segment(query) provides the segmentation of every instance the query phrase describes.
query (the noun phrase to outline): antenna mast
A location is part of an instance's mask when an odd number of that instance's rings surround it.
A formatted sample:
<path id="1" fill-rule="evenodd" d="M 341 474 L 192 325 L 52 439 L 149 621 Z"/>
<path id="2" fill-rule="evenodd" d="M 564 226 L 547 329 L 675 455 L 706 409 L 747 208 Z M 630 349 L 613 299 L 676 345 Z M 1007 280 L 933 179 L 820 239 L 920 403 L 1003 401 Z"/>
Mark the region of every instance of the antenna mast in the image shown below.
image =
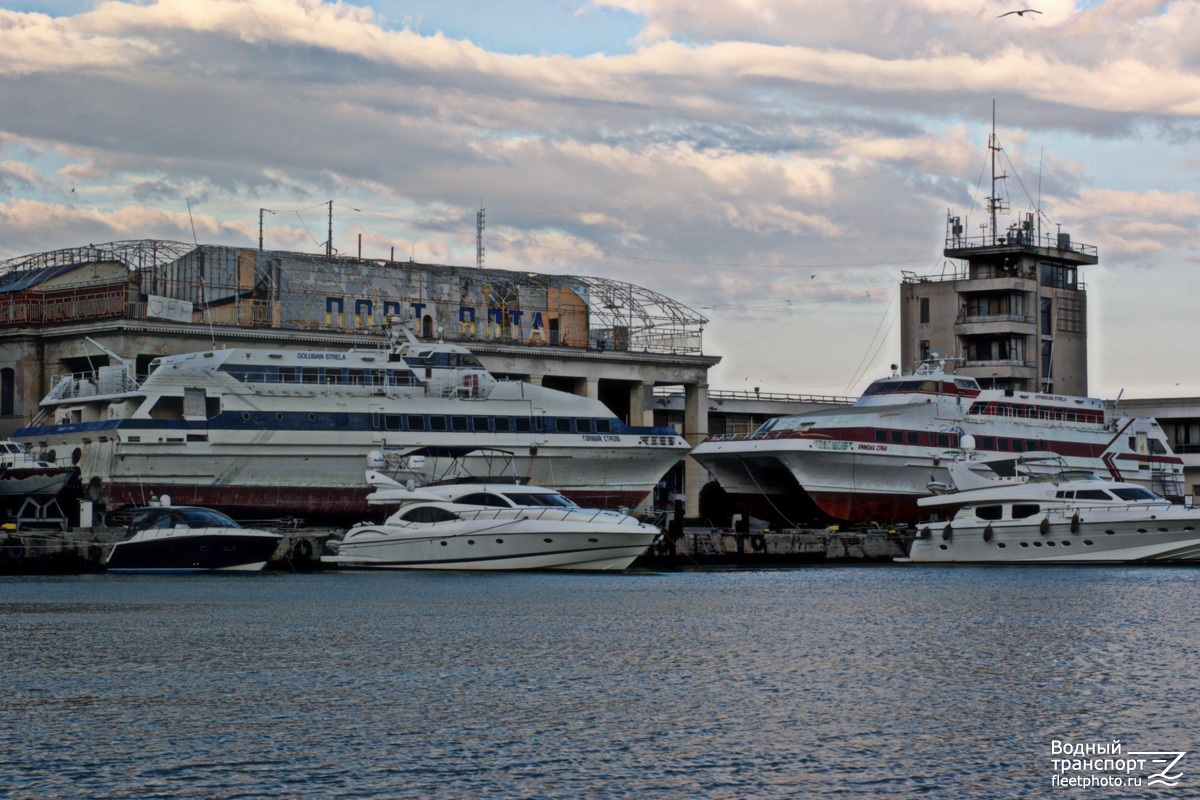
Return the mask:
<path id="1" fill-rule="evenodd" d="M 477 268 L 483 269 L 484 263 L 484 256 L 483 233 L 485 222 L 485 212 L 482 201 L 480 209 L 477 213 L 477 234 L 476 238 L 477 250 Z"/>
<path id="2" fill-rule="evenodd" d="M 992 191 L 991 196 L 987 198 L 991 230 L 991 244 L 995 246 L 997 237 L 997 211 L 1007 213 L 1009 205 L 999 197 L 996 186 L 996 182 L 1006 179 L 1006 174 L 996 175 L 996 155 L 1001 149 L 995 130 L 995 103 L 993 99 L 992 118 L 992 131 L 989 137 L 988 147 L 991 155 L 991 171 Z"/>

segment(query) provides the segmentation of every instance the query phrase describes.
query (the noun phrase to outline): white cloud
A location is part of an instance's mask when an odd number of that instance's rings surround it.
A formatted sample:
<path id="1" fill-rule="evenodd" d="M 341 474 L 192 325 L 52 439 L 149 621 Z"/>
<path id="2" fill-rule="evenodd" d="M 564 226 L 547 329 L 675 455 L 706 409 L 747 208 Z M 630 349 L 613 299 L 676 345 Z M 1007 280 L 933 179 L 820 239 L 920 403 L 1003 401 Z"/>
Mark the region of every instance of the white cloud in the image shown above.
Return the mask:
<path id="1" fill-rule="evenodd" d="M 323 202 L 336 199 L 335 241 L 345 253 L 363 236 L 364 255 L 468 264 L 474 261 L 474 213 L 487 206 L 490 265 L 599 275 L 636 282 L 713 311 L 710 342 L 739 347 L 737 363 L 764 363 L 739 330 L 758 314 L 781 314 L 791 328 L 835 348 L 863 337 L 866 351 L 901 270 L 937 272 L 947 210 L 981 217 L 993 99 L 997 101 L 1010 193 L 1035 193 L 1046 214 L 1123 265 L 1174 270 L 1194 251 L 1194 183 L 1200 13 L 1193 2 L 1107 2 L 1083 9 L 1066 0 L 1043 1 L 1039 19 L 996 16 L 1011 6 L 998 0 L 810 1 L 597 0 L 595 6 L 630 10 L 646 19 L 640 46 L 627 54 L 583 57 L 497 54 L 467 40 L 386 27 L 368 4 L 307 0 L 153 0 L 98 3 L 91 12 L 70 16 L 0 13 L 0 185 L 7 193 L 0 257 L 106 239 L 156 237 L 190 240 L 189 200 L 200 238 L 242 244 L 256 241 L 259 208 L 299 209 L 268 218 L 268 246 L 312 249 L 324 236 Z M 839 308 L 856 327 L 829 337 L 830 317 Z M 863 356 L 850 348 L 832 359 L 851 373 Z"/>

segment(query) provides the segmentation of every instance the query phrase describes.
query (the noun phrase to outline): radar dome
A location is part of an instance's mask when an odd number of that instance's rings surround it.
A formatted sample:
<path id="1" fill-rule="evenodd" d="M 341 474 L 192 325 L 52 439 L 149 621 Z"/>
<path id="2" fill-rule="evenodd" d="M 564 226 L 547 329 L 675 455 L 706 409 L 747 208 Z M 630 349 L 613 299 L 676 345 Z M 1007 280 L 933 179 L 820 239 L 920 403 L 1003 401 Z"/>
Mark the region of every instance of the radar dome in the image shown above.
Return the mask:
<path id="1" fill-rule="evenodd" d="M 387 467 L 386 459 L 382 451 L 378 450 L 372 450 L 367 455 L 367 467 L 373 469 L 382 469 Z"/>
<path id="2" fill-rule="evenodd" d="M 960 446 L 963 451 L 969 453 L 974 451 L 976 447 L 976 442 L 974 436 L 970 434 L 963 434 L 960 439 Z"/>

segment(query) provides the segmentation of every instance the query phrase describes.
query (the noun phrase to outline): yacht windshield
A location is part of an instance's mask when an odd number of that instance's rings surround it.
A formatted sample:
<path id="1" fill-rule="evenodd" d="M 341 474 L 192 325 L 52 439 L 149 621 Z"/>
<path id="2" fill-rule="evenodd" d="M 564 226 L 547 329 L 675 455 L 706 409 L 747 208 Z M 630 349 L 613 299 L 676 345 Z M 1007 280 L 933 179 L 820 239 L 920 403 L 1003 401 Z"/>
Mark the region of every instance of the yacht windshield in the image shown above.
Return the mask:
<path id="1" fill-rule="evenodd" d="M 505 493 L 507 497 L 516 505 L 528 507 L 549 507 L 572 508 L 578 507 L 575 503 L 560 494 L 550 493 Z"/>
<path id="2" fill-rule="evenodd" d="M 772 418 L 763 423 L 754 433 L 753 436 L 761 436 L 767 433 L 779 422 L 779 418 Z"/>
<path id="3" fill-rule="evenodd" d="M 1163 500 L 1165 499 L 1147 489 L 1140 487 L 1127 487 L 1123 488 L 1115 488 L 1111 490 L 1113 494 L 1126 501 L 1132 501 Z"/>
<path id="4" fill-rule="evenodd" d="M 240 527 L 236 522 L 224 514 L 210 509 L 198 508 L 183 508 L 177 510 L 177 516 L 180 521 L 193 528 L 216 527 L 224 527 L 235 528 Z"/>

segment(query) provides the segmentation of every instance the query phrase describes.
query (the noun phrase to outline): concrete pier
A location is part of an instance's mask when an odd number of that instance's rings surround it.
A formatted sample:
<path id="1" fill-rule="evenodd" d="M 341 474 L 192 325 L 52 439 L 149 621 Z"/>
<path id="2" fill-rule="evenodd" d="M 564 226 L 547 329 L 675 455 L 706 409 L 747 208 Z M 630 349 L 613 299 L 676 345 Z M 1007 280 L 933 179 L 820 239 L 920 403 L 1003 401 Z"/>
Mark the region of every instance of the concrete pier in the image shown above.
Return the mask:
<path id="1" fill-rule="evenodd" d="M 708 528 L 687 528 L 673 545 L 666 540 L 652 552 L 638 561 L 636 565 L 654 568 L 667 568 L 683 566 L 733 566 L 737 565 L 863 562 L 890 562 L 897 558 L 907 557 L 909 546 L 915 534 L 912 530 L 892 529 L 843 530 L 835 529 L 796 529 L 744 533 Z"/>
<path id="2" fill-rule="evenodd" d="M 738 532 L 711 528 L 681 528 L 672 539 L 665 534 L 662 542 L 634 564 L 634 568 L 662 569 L 730 566 L 889 562 L 898 557 L 906 557 L 915 531 L 895 529 L 840 530 L 835 528 L 797 530 Z M 8 526 L 0 534 L 0 574 L 63 574 L 103 572 L 113 544 L 129 536 L 126 528 L 110 527 L 11 531 Z M 291 572 L 330 568 L 319 561 L 326 541 L 343 533 L 341 529 L 277 529 L 284 536 L 266 569 Z"/>

